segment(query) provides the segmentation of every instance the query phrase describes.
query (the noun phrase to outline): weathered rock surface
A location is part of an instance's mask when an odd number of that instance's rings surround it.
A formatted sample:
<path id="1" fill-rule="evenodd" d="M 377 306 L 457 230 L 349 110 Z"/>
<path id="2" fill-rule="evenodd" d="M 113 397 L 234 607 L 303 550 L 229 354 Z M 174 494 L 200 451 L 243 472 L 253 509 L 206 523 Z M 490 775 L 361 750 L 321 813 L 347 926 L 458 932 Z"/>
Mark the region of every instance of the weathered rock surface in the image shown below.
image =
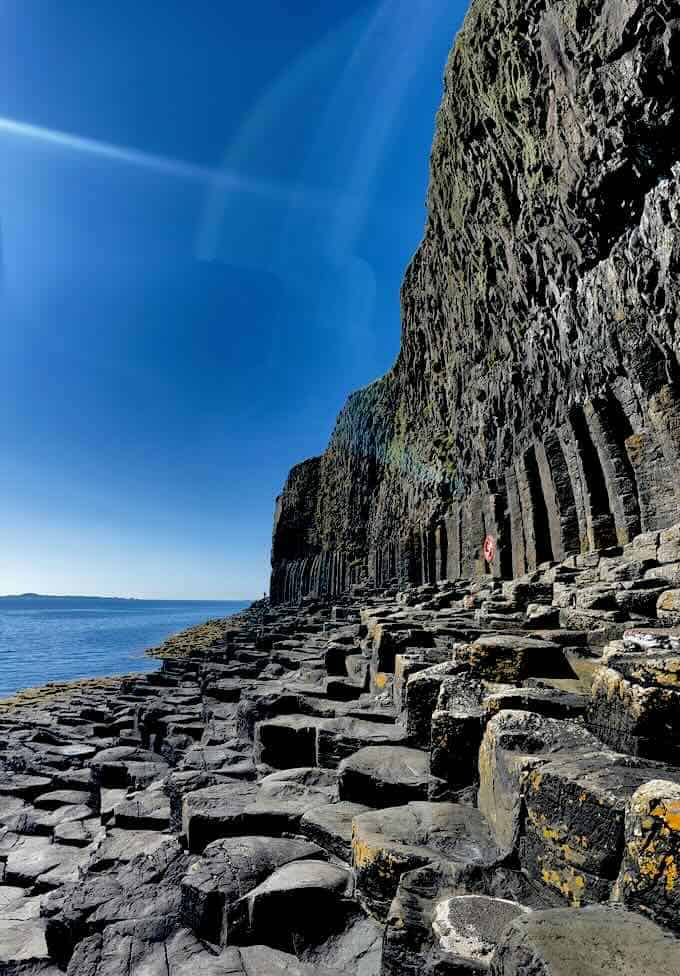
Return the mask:
<path id="1" fill-rule="evenodd" d="M 594 579 L 566 615 L 587 623 L 590 610 L 657 616 L 675 622 L 680 555 L 672 525 L 678 518 L 677 465 L 680 458 L 677 337 L 680 182 L 678 12 L 669 0 L 545 0 L 474 1 L 449 59 L 432 152 L 424 239 L 406 272 L 402 293 L 401 351 L 389 374 L 349 398 L 324 454 L 294 468 L 277 503 L 272 550 L 272 599 L 350 592 L 356 584 L 423 583 L 487 574 L 491 578 L 519 576 L 551 560 L 630 543 L 642 531 L 647 539 L 638 549 L 637 570 L 615 581 Z M 450 599 L 434 591 L 422 593 L 421 604 L 444 609 Z M 492 615 L 515 612 L 507 601 L 488 609 Z M 654 591 L 638 584 L 653 580 L 662 586 Z M 537 589 L 528 602 L 545 603 Z M 490 536 L 487 563 L 481 549 Z"/>
<path id="2" fill-rule="evenodd" d="M 569 925 L 557 949 L 523 923 L 566 904 L 585 943 L 599 932 L 612 953 L 606 915 L 581 917 L 581 905 L 617 904 L 642 924 L 651 957 L 678 950 L 678 782 L 672 709 L 657 722 L 625 697 L 603 697 L 601 675 L 613 670 L 634 689 L 675 691 L 679 638 L 674 629 L 621 625 L 612 641 L 608 609 L 591 608 L 592 630 L 569 629 L 558 616 L 537 631 L 529 599 L 567 603 L 580 592 L 581 574 L 626 578 L 645 539 L 626 552 L 591 554 L 571 573 L 569 561 L 505 586 L 460 580 L 440 586 L 441 602 L 417 588 L 368 592 L 334 605 L 320 600 L 297 607 L 256 605 L 226 625 L 223 641 L 197 644 L 196 656 L 180 657 L 178 639 L 159 674 L 39 691 L 0 707 L 0 969 L 9 976 L 132 976 L 158 972 L 372 976 L 518 971 L 528 957 L 548 973 L 580 955 Z M 338 648 L 357 648 L 371 667 L 371 687 L 349 701 L 325 680 L 338 670 Z M 246 662 L 248 673 L 237 690 L 219 675 Z M 633 950 L 622 962 L 635 974 L 638 957 Z M 266 675 L 274 654 L 279 656 L 275 673 Z"/>

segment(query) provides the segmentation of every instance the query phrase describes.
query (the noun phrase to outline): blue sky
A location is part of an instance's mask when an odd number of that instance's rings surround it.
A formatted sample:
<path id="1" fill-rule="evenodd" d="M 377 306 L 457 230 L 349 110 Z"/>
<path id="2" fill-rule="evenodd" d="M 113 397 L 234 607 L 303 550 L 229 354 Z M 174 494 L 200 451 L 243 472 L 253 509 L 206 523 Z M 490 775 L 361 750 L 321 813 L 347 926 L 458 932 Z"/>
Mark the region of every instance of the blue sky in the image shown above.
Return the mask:
<path id="1" fill-rule="evenodd" d="M 458 0 L 413 0 L 233 3 L 229 0 L 58 0 L 0 0 L 0 224 L 2 232 L 0 387 L 0 594 L 26 591 L 178 598 L 251 598 L 267 587 L 273 504 L 291 465 L 323 450 L 347 393 L 386 372 L 399 349 L 399 280 L 422 235 L 428 160 L 445 59 L 467 4 Z"/>

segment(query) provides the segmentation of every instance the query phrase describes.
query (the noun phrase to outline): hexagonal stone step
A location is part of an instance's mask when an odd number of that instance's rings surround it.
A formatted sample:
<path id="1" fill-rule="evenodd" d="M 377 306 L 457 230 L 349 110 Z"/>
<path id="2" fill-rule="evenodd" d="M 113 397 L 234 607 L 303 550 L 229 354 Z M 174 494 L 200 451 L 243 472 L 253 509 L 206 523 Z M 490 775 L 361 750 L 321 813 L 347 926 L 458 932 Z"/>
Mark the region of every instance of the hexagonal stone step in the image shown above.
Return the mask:
<path id="1" fill-rule="evenodd" d="M 398 806 L 411 801 L 426 798 L 429 780 L 429 757 L 426 752 L 402 746 L 369 746 L 358 751 L 341 762 L 339 769 L 339 798 L 375 807 Z"/>
<path id="2" fill-rule="evenodd" d="M 52 780 L 46 777 L 18 773 L 4 772 L 0 773 L 0 797 L 16 797 L 29 800 L 35 799 L 39 795 L 48 791 L 52 784 Z"/>
<path id="3" fill-rule="evenodd" d="M 553 888 L 574 906 L 609 900 L 624 850 L 624 822 L 626 811 L 636 790 L 654 779 L 664 779 L 680 785 L 680 769 L 601 750 L 598 754 L 591 753 L 559 756 L 542 765 L 526 781 L 524 798 L 526 817 L 522 864 L 530 877 Z"/>
<path id="4" fill-rule="evenodd" d="M 396 893 L 400 878 L 406 872 L 429 863 L 443 859 L 460 864 L 490 865 L 501 855 L 492 839 L 487 823 L 477 809 L 453 803 L 412 802 L 406 805 L 361 814 L 354 819 L 352 846 L 358 888 L 377 916 L 385 919 L 390 904 Z"/>
<path id="5" fill-rule="evenodd" d="M 40 809 L 27 805 L 4 821 L 8 830 L 21 834 L 45 836 L 53 836 L 56 829 L 61 824 L 72 823 L 92 818 L 93 812 L 89 806 L 81 805 L 69 805 L 54 809 Z"/>
<path id="6" fill-rule="evenodd" d="M 231 935 L 232 917 L 238 900 L 265 880 L 272 872 L 290 862 L 324 857 L 322 849 L 306 840 L 254 836 L 222 839 L 208 845 L 202 856 L 191 864 L 181 883 L 181 917 L 184 924 L 193 929 L 197 936 L 214 944 L 226 945 Z"/>
<path id="7" fill-rule="evenodd" d="M 680 969 L 680 940 L 640 915 L 610 906 L 593 906 L 579 910 L 561 909 L 530 913 L 514 920 L 502 935 L 502 943 L 496 951 L 491 968 L 492 976 L 522 976 L 529 972 L 538 976 L 596 976 L 615 971 L 620 976 L 646 976 L 650 973 L 671 973 Z"/>
<path id="8" fill-rule="evenodd" d="M 65 805 L 88 805 L 91 801 L 92 795 L 89 791 L 69 790 L 56 790 L 42 794 L 33 801 L 35 808 L 49 810 L 53 810 Z"/>
<path id="9" fill-rule="evenodd" d="M 230 942 L 260 943 L 293 952 L 299 951 L 303 946 L 316 943 L 335 927 L 338 914 L 342 912 L 342 904 L 353 895 L 355 878 L 349 869 L 320 860 L 305 860 L 291 863 L 277 869 L 264 881 L 236 903 L 231 925 Z"/>
<path id="10" fill-rule="evenodd" d="M 552 908 L 558 900 L 546 897 L 518 870 L 499 864 L 483 866 L 458 864 L 447 860 L 438 860 L 402 875 L 396 895 L 390 907 L 385 927 L 381 976 L 400 976 L 404 973 L 420 973 L 425 959 L 432 972 L 487 973 L 491 954 L 510 916 L 526 910 Z"/>
<path id="11" fill-rule="evenodd" d="M 113 812 L 116 827 L 127 829 L 139 829 L 164 830 L 169 826 L 170 818 L 170 802 L 162 788 L 145 790 L 128 796 L 121 802 L 115 805 Z"/>
<path id="12" fill-rule="evenodd" d="M 354 718 L 337 718 L 327 720 L 319 725 L 317 735 L 317 761 L 319 766 L 327 768 L 337 768 L 341 761 L 364 747 L 388 745 L 404 745 L 408 738 L 406 731 L 399 726 L 362 720 Z"/>
<path id="13" fill-rule="evenodd" d="M 163 846 L 169 838 L 161 832 L 149 830 L 125 830 L 114 828 L 108 830 L 106 838 L 102 841 L 92 853 L 89 867 L 91 871 L 103 871 L 119 864 L 127 864 L 140 854 L 149 855 Z"/>
<path id="14" fill-rule="evenodd" d="M 54 829 L 54 840 L 60 844 L 69 845 L 77 847 L 85 847 L 92 843 L 101 841 L 105 836 L 106 829 L 97 818 L 78 820 L 69 820 L 58 824 Z"/>
<path id="15" fill-rule="evenodd" d="M 0 887 L 0 971 L 4 974 L 39 972 L 50 963 L 45 936 L 45 922 L 40 919 L 40 897 L 28 898 L 22 888 L 10 887 Z"/>
<path id="16" fill-rule="evenodd" d="M 283 769 L 316 765 L 316 741 L 317 729 L 322 720 L 316 717 L 305 715 L 287 715 L 258 722 L 255 727 L 254 748 L 254 761 L 278 769 Z"/>
<path id="17" fill-rule="evenodd" d="M 51 956 L 64 970 L 78 942 L 93 933 L 88 921 L 99 913 L 102 918 L 110 918 L 109 905 L 114 911 L 126 895 L 142 906 L 142 915 L 146 912 L 146 905 L 153 905 L 157 892 L 157 885 L 168 884 L 179 894 L 179 880 L 186 869 L 186 857 L 175 838 L 166 836 L 163 845 L 152 853 L 139 855 L 129 863 L 112 872 L 86 872 L 76 881 L 67 883 L 53 891 L 42 900 L 41 912 L 47 921 L 46 937 Z M 172 916 L 176 918 L 178 911 L 177 905 Z"/>
<path id="18" fill-rule="evenodd" d="M 350 863 L 352 856 L 352 825 L 355 817 L 370 810 L 368 806 L 347 801 L 342 801 L 318 807 L 305 813 L 300 820 L 300 832 L 306 837 L 345 862 Z"/>
<path id="19" fill-rule="evenodd" d="M 193 852 L 201 852 L 209 843 L 222 837 L 234 836 L 238 833 L 243 819 L 243 812 L 257 798 L 258 788 L 254 783 L 234 781 L 200 789 L 186 794 L 182 800 L 182 825 L 189 849 Z"/>
<path id="20" fill-rule="evenodd" d="M 554 676 L 568 676 L 572 674 L 560 645 L 552 641 L 540 640 L 520 634 L 493 634 L 479 638 L 471 644 L 464 645 L 456 649 L 456 661 L 467 666 L 473 676 L 489 680 L 514 684 L 521 682 L 531 676 L 539 677 Z"/>
<path id="21" fill-rule="evenodd" d="M 308 811 L 333 802 L 336 798 L 336 773 L 313 768 L 283 770 L 264 778 L 259 784 L 234 782 L 226 782 L 187 794 L 182 801 L 184 833 L 190 850 L 198 853 L 209 843 L 222 837 L 245 835 L 264 835 L 275 836 L 285 833 L 297 833 L 301 817 Z"/>
<path id="22" fill-rule="evenodd" d="M 219 959 L 221 976 L 348 976 L 348 971 L 344 969 L 341 971 L 321 965 L 301 961 L 294 955 L 264 946 L 250 946 L 246 947 L 227 949 Z M 187 976 L 195 976 L 190 972 Z"/>
<path id="23" fill-rule="evenodd" d="M 22 835 L 8 832 L 0 840 L 0 861 L 4 860 L 4 880 L 6 884 L 21 887 L 31 887 L 59 868 L 71 869 L 82 862 L 81 852 L 75 849 L 53 843 L 49 837 Z M 56 885 L 48 882 L 44 886 L 44 890 Z"/>

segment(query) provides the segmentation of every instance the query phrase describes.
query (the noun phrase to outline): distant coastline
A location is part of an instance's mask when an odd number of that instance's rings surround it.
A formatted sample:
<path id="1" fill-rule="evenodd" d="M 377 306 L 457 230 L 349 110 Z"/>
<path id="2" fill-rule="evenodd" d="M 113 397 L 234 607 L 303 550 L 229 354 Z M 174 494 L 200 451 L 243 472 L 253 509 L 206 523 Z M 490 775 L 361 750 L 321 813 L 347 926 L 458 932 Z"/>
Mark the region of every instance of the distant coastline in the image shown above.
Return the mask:
<path id="1" fill-rule="evenodd" d="M 109 597 L 99 596 L 67 595 L 39 594 L 39 593 L 28 592 L 26 593 L 0 595 L 0 600 L 36 599 L 73 600 L 119 600 L 126 601 L 137 600 L 140 598 L 113 596 Z"/>
<path id="2" fill-rule="evenodd" d="M 48 600 L 79 601 L 108 601 L 158 603 L 190 603 L 199 604 L 218 603 L 222 604 L 252 602 L 250 598 L 244 600 L 235 598 L 185 599 L 132 597 L 110 596 L 57 595 L 28 592 L 26 593 L 0 595 L 0 600 Z"/>

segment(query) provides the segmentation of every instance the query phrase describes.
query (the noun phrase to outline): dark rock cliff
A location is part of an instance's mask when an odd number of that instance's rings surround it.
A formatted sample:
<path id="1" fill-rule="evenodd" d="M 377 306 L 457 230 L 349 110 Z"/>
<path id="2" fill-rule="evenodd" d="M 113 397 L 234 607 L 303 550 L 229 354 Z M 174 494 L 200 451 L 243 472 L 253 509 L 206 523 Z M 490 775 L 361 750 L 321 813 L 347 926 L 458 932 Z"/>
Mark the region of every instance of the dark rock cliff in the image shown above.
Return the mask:
<path id="1" fill-rule="evenodd" d="M 480 574 L 519 575 L 548 560 L 630 541 L 639 532 L 665 527 L 680 518 L 680 386 L 676 326 L 680 300 L 680 5 L 672 0 L 474 0 L 448 62 L 433 146 L 426 232 L 402 283 L 402 349 L 391 373 L 348 399 L 324 456 L 294 468 L 277 503 L 273 547 L 272 600 L 281 601 L 313 593 L 336 593 L 364 580 L 418 582 Z M 481 551 L 486 537 L 493 537 L 496 555 L 487 563 Z"/>

